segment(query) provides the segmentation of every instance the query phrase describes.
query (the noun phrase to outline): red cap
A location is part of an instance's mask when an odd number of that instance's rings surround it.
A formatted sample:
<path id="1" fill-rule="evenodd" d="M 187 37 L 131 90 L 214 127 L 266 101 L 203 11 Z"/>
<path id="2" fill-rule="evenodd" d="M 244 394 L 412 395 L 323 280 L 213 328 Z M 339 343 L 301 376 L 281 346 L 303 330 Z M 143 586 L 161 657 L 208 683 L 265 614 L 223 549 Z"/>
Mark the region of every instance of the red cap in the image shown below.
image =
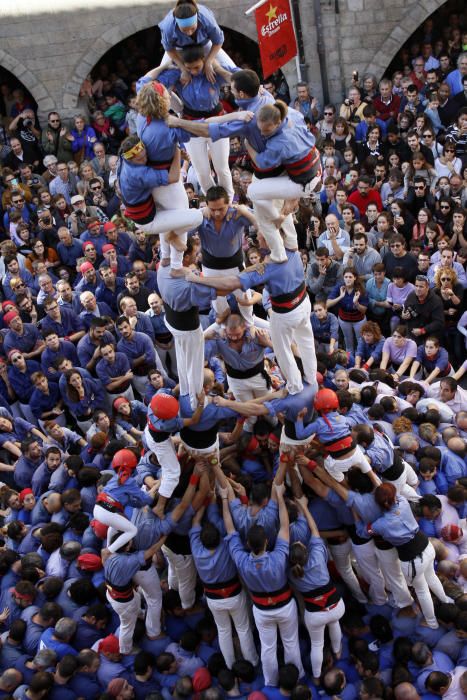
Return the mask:
<path id="1" fill-rule="evenodd" d="M 106 693 L 115 698 L 119 696 L 125 686 L 126 680 L 122 678 L 113 678 L 108 684 Z"/>
<path id="2" fill-rule="evenodd" d="M 32 494 L 33 494 L 33 492 L 31 488 L 24 488 L 19 494 L 19 498 L 21 505 L 24 501 L 26 496 Z"/>
<path id="3" fill-rule="evenodd" d="M 454 524 L 448 524 L 441 529 L 441 535 L 444 540 L 448 542 L 452 542 L 458 539 L 463 536 L 463 532 L 462 528 Z"/>
<path id="4" fill-rule="evenodd" d="M 105 539 L 107 535 L 108 526 L 95 519 L 94 519 L 92 520 L 91 520 L 90 524 L 96 536 L 101 539 Z"/>
<path id="5" fill-rule="evenodd" d="M 330 389 L 325 388 L 319 390 L 315 396 L 314 401 L 314 406 L 316 410 L 320 413 L 325 413 L 337 410 L 339 407 L 338 398 L 335 392 Z"/>
<path id="6" fill-rule="evenodd" d="M 95 247 L 93 242 L 91 241 L 86 241 L 82 243 L 82 246 L 83 252 L 88 245 Z"/>
<path id="7" fill-rule="evenodd" d="M 15 308 L 17 308 L 15 304 L 12 300 L 7 300 L 3 302 L 2 302 L 1 306 L 3 311 L 10 306 L 12 306 Z"/>
<path id="8" fill-rule="evenodd" d="M 149 406 L 157 418 L 164 420 L 169 420 L 178 416 L 179 406 L 178 400 L 174 397 L 168 394 L 162 392 L 156 394 L 152 399 Z"/>
<path id="9" fill-rule="evenodd" d="M 106 233 L 108 232 L 116 229 L 116 225 L 112 222 L 109 221 L 104 224 L 103 229 L 104 233 Z"/>
<path id="10" fill-rule="evenodd" d="M 324 382 L 324 378 L 322 374 L 322 373 L 317 371 L 316 374 L 316 379 L 319 386 L 322 386 Z"/>
<path id="11" fill-rule="evenodd" d="M 80 569 L 87 571 L 96 571 L 101 570 L 103 566 L 101 558 L 97 554 L 88 553 L 82 554 L 76 559 Z"/>
<path id="12" fill-rule="evenodd" d="M 266 696 L 263 693 L 259 691 L 253 691 L 253 692 L 249 694 L 247 700 L 267 700 Z"/>
<path id="13" fill-rule="evenodd" d="M 12 320 L 17 317 L 19 317 L 19 312 L 16 310 L 12 310 L 3 315 L 3 320 L 5 324 L 9 325 Z"/>
<path id="14" fill-rule="evenodd" d="M 280 437 L 274 433 L 272 431 L 269 435 L 268 439 L 273 442 L 279 444 L 280 444 Z"/>
<path id="15" fill-rule="evenodd" d="M 130 404 L 130 402 L 127 398 L 123 397 L 117 397 L 113 402 L 112 406 L 116 411 L 122 405 L 126 404 Z"/>
<path id="16" fill-rule="evenodd" d="M 207 689 L 211 686 L 212 680 L 211 674 L 207 668 L 202 667 L 197 669 L 193 675 L 192 679 L 193 689 L 196 692 L 201 692 Z"/>
<path id="17" fill-rule="evenodd" d="M 109 244 L 104 244 L 102 247 L 102 253 L 105 254 L 105 253 L 110 251 L 115 250 L 115 246 L 113 244 L 107 243 Z"/>
<path id="18" fill-rule="evenodd" d="M 99 642 L 98 647 L 98 653 L 119 653 L 120 649 L 119 648 L 119 640 L 115 635 L 111 634 L 106 637 Z"/>
<path id="19" fill-rule="evenodd" d="M 88 271 L 95 268 L 94 267 L 89 261 L 87 261 L 81 264 L 79 269 L 81 274 L 83 274 Z"/>

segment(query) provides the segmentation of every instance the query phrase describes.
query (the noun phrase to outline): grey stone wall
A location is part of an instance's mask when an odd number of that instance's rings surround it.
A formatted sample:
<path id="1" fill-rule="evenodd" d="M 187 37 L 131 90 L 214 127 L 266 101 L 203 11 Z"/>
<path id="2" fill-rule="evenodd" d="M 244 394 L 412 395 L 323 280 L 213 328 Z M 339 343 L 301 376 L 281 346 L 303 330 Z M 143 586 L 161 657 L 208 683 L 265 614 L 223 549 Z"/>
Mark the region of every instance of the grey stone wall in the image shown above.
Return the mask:
<path id="1" fill-rule="evenodd" d="M 39 115 L 43 117 L 50 109 L 58 109 L 63 117 L 70 117 L 78 111 L 78 96 L 82 81 L 104 54 L 116 44 L 137 32 L 157 24 L 172 6 L 174 2 L 148 0 L 126 1 L 101 0 L 90 5 L 88 0 L 74 0 L 73 10 L 65 0 L 54 0 L 53 12 L 45 12 L 29 2 L 27 12 L 22 9 L 25 0 L 17 0 L 16 10 L 0 9 L 0 64 L 14 74 L 33 95 L 39 105 Z M 339 0 L 336 13 L 336 0 L 321 0 L 322 38 L 325 48 L 328 82 L 331 100 L 340 103 L 344 89 L 349 85 L 352 71 L 371 72 L 380 77 L 402 44 L 430 14 L 443 4 L 442 0 Z M 314 0 L 299 0 L 309 81 L 315 94 L 322 97 L 320 65 L 318 58 Z M 256 40 L 255 19 L 245 17 L 244 11 L 254 0 L 228 3 L 224 0 L 210 0 L 205 3 L 214 11 L 220 23 Z M 284 70 L 292 87 L 296 81 L 295 63 L 291 61 Z"/>

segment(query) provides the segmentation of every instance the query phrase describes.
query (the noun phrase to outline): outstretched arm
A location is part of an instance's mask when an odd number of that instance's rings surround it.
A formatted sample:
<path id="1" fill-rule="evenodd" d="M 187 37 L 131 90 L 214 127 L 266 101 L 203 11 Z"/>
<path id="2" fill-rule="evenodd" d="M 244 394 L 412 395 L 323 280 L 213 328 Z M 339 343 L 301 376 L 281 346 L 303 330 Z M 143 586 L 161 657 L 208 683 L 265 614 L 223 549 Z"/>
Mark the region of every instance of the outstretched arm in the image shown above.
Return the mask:
<path id="1" fill-rule="evenodd" d="M 315 521 L 308 508 L 308 502 L 306 496 L 303 495 L 299 498 L 295 498 L 295 501 L 299 509 L 306 519 L 311 532 L 312 536 L 317 537 L 321 537 Z"/>
<path id="2" fill-rule="evenodd" d="M 191 272 L 186 275 L 186 280 L 190 282 L 203 285 L 214 288 L 219 291 L 231 292 L 237 289 L 241 288 L 241 282 L 239 277 L 235 275 L 231 275 L 223 277 L 219 276 L 207 277 L 201 277 Z"/>

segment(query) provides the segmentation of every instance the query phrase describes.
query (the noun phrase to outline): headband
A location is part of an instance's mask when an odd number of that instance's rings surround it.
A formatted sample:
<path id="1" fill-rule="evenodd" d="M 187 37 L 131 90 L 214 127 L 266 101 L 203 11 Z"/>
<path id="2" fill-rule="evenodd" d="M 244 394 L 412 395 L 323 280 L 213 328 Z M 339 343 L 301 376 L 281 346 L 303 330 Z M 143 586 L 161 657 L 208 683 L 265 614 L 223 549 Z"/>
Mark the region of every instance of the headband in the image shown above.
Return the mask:
<path id="1" fill-rule="evenodd" d="M 196 13 L 190 17 L 186 18 L 179 18 L 175 17 L 175 20 L 179 28 L 189 28 L 197 25 L 198 17 L 197 13 Z"/>
<path id="2" fill-rule="evenodd" d="M 162 95 L 163 97 L 165 88 L 164 88 L 163 84 L 155 80 L 151 83 L 153 88 L 161 97 Z"/>
<path id="3" fill-rule="evenodd" d="M 144 143 L 140 140 L 132 147 L 128 150 L 122 153 L 124 159 L 129 160 L 138 155 L 142 153 L 145 148 Z"/>

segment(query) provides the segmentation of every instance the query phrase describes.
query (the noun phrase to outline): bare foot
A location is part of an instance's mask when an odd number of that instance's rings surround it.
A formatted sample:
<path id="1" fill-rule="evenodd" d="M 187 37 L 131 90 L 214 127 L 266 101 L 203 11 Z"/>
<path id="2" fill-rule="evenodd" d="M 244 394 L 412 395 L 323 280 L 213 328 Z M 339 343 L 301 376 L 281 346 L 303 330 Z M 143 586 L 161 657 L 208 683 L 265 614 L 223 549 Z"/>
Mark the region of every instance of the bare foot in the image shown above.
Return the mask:
<path id="1" fill-rule="evenodd" d="M 162 258 L 160 263 L 162 267 L 168 267 L 170 264 L 170 258 Z"/>
<path id="2" fill-rule="evenodd" d="M 185 273 L 183 269 L 184 268 L 180 268 L 174 269 L 176 268 L 171 268 L 171 272 L 170 273 L 171 277 L 178 278 L 185 277 Z"/>

